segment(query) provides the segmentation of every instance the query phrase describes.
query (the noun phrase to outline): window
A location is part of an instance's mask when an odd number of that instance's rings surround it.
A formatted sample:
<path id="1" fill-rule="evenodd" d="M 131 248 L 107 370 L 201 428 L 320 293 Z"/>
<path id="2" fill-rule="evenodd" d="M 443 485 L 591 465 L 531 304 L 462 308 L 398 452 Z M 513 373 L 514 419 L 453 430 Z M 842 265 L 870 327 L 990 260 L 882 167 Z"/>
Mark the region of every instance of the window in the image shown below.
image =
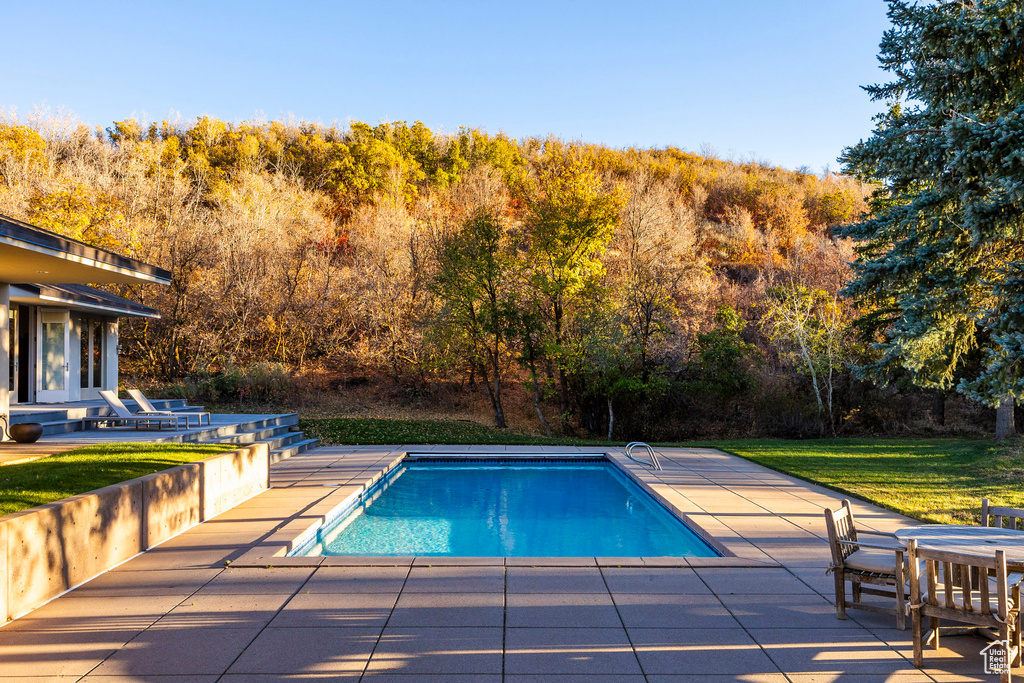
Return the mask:
<path id="1" fill-rule="evenodd" d="M 104 335 L 104 323 L 99 320 L 94 320 L 92 327 L 92 361 L 93 387 L 102 388 L 103 384 L 103 357 Z"/>
<path id="2" fill-rule="evenodd" d="M 80 319 L 81 340 L 80 359 L 80 384 L 82 389 L 103 387 L 103 371 L 104 323 L 102 319 L 83 316 Z"/>

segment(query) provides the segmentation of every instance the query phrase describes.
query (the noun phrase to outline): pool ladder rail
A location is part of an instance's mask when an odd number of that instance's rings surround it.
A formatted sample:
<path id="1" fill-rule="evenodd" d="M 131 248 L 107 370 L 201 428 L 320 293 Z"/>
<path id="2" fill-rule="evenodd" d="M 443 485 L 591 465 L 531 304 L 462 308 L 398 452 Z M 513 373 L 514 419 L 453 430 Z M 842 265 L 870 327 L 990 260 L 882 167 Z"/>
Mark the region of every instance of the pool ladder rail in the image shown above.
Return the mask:
<path id="1" fill-rule="evenodd" d="M 650 445 L 644 442 L 630 442 L 626 447 L 625 452 L 625 456 L 636 462 L 660 471 L 662 469 L 656 453 Z M 650 456 L 650 461 L 645 460 L 637 457 L 632 454 L 633 449 L 639 447 L 643 448 L 647 450 Z"/>

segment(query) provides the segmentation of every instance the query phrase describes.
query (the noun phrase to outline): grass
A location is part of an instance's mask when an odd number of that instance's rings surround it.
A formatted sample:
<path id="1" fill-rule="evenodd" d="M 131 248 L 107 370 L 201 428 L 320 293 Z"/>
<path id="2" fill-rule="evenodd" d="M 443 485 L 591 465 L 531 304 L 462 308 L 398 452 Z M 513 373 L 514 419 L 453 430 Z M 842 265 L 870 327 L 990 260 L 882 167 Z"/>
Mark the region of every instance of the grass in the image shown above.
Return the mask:
<path id="1" fill-rule="evenodd" d="M 205 444 L 163 444 L 117 443 L 84 447 L 30 462 L 0 467 L 0 516 L 166 469 L 174 466 L 208 457 L 232 448 L 232 446 Z"/>
<path id="2" fill-rule="evenodd" d="M 969 523 L 978 520 L 981 498 L 988 498 L 995 504 L 1024 508 L 1024 446 L 1012 443 L 1006 445 L 981 439 L 818 439 L 801 441 L 757 439 L 667 444 L 662 445 L 715 447 L 771 468 L 871 502 L 921 521 L 948 523 Z M 462 421 L 325 418 L 301 420 L 300 427 L 310 435 L 320 438 L 324 444 L 513 444 L 620 445 L 624 442 L 537 437 Z"/>
<path id="3" fill-rule="evenodd" d="M 607 441 L 564 438 L 552 438 L 523 434 L 482 425 L 478 423 L 458 420 L 407 420 L 372 418 L 308 418 L 300 420 L 299 427 L 311 438 L 319 438 L 323 445 L 451 444 L 568 445 L 608 445 Z"/>
<path id="4" fill-rule="evenodd" d="M 988 498 L 995 504 L 1024 508 L 1024 450 L 1019 443 L 1000 444 L 984 440 L 938 439 L 823 439 L 800 441 L 754 439 L 707 443 L 712 446 L 774 469 L 875 503 L 902 514 L 928 522 L 951 523 L 975 523 L 980 520 L 981 498 Z"/>

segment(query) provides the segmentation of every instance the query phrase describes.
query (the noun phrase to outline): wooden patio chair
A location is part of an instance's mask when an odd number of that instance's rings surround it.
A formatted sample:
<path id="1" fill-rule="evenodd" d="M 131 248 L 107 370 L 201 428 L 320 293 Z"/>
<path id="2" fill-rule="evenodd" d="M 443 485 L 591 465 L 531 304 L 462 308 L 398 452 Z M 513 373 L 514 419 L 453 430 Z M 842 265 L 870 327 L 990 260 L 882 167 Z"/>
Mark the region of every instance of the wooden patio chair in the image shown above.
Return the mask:
<path id="1" fill-rule="evenodd" d="M 923 667 L 923 650 L 926 643 L 938 650 L 940 621 L 944 619 L 998 631 L 998 640 L 1007 643 L 1007 660 L 1012 668 L 1021 665 L 1020 583 L 1009 584 L 1004 550 L 997 550 L 993 557 L 921 548 L 911 539 L 908 544 L 913 642 L 913 660 L 916 667 Z M 1001 683 L 1010 683 L 1010 671 L 1001 673 Z M 929 617 L 929 630 L 925 634 L 922 625 L 924 617 Z"/>
<path id="2" fill-rule="evenodd" d="M 830 508 L 824 511 L 829 540 L 832 554 L 832 563 L 828 571 L 834 574 L 837 618 L 845 621 L 847 608 L 895 615 L 898 630 L 906 630 L 906 606 L 904 548 L 898 541 L 893 544 L 866 543 L 860 539 L 861 534 L 896 539 L 895 534 L 856 529 L 849 500 L 843 500 L 840 509 L 834 512 Z M 896 604 L 892 609 L 862 602 L 862 594 L 894 598 Z M 852 600 L 848 601 L 846 597 L 846 581 L 851 583 Z M 870 588 L 864 584 L 882 587 Z"/>
<path id="3" fill-rule="evenodd" d="M 1024 509 L 998 506 L 991 506 L 988 499 L 983 499 L 981 509 L 981 526 L 989 527 L 990 526 L 1015 530 L 1024 530 Z"/>

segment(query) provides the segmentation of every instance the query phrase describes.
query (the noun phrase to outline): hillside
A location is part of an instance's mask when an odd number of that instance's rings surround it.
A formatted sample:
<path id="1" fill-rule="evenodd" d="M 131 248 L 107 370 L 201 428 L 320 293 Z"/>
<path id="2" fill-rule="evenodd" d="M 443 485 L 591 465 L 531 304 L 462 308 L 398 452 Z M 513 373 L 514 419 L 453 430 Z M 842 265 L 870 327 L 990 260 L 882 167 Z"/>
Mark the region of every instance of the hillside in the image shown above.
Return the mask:
<path id="1" fill-rule="evenodd" d="M 301 376 L 321 391 L 383 380 L 396 387 L 479 386 L 499 419 L 508 392 L 536 402 L 533 412 L 557 430 L 605 433 L 611 417 L 625 434 L 707 431 L 778 431 L 788 419 L 797 432 L 814 429 L 814 394 L 795 399 L 819 358 L 804 359 L 779 315 L 806 300 L 818 325 L 845 322 L 853 312 L 836 296 L 853 255 L 850 245 L 831 238 L 830 228 L 863 214 L 869 189 L 852 180 L 705 157 L 674 148 L 623 150 L 550 138 L 515 140 L 473 129 L 439 135 L 420 123 L 352 124 L 347 128 L 277 122 L 235 124 L 204 117 L 187 126 L 117 121 L 103 132 L 49 117 L 0 124 L 0 213 L 168 268 L 174 285 L 119 292 L 162 310 L 162 320 L 126 323 L 123 330 L 124 367 L 137 379 L 182 385 L 220 401 L 279 398 Z M 828 353 L 839 372 L 856 348 L 846 338 Z M 744 423 L 721 427 L 743 405 Z M 757 416 L 757 404 L 778 409 L 786 414 Z M 847 374 L 835 391 L 851 385 Z"/>

